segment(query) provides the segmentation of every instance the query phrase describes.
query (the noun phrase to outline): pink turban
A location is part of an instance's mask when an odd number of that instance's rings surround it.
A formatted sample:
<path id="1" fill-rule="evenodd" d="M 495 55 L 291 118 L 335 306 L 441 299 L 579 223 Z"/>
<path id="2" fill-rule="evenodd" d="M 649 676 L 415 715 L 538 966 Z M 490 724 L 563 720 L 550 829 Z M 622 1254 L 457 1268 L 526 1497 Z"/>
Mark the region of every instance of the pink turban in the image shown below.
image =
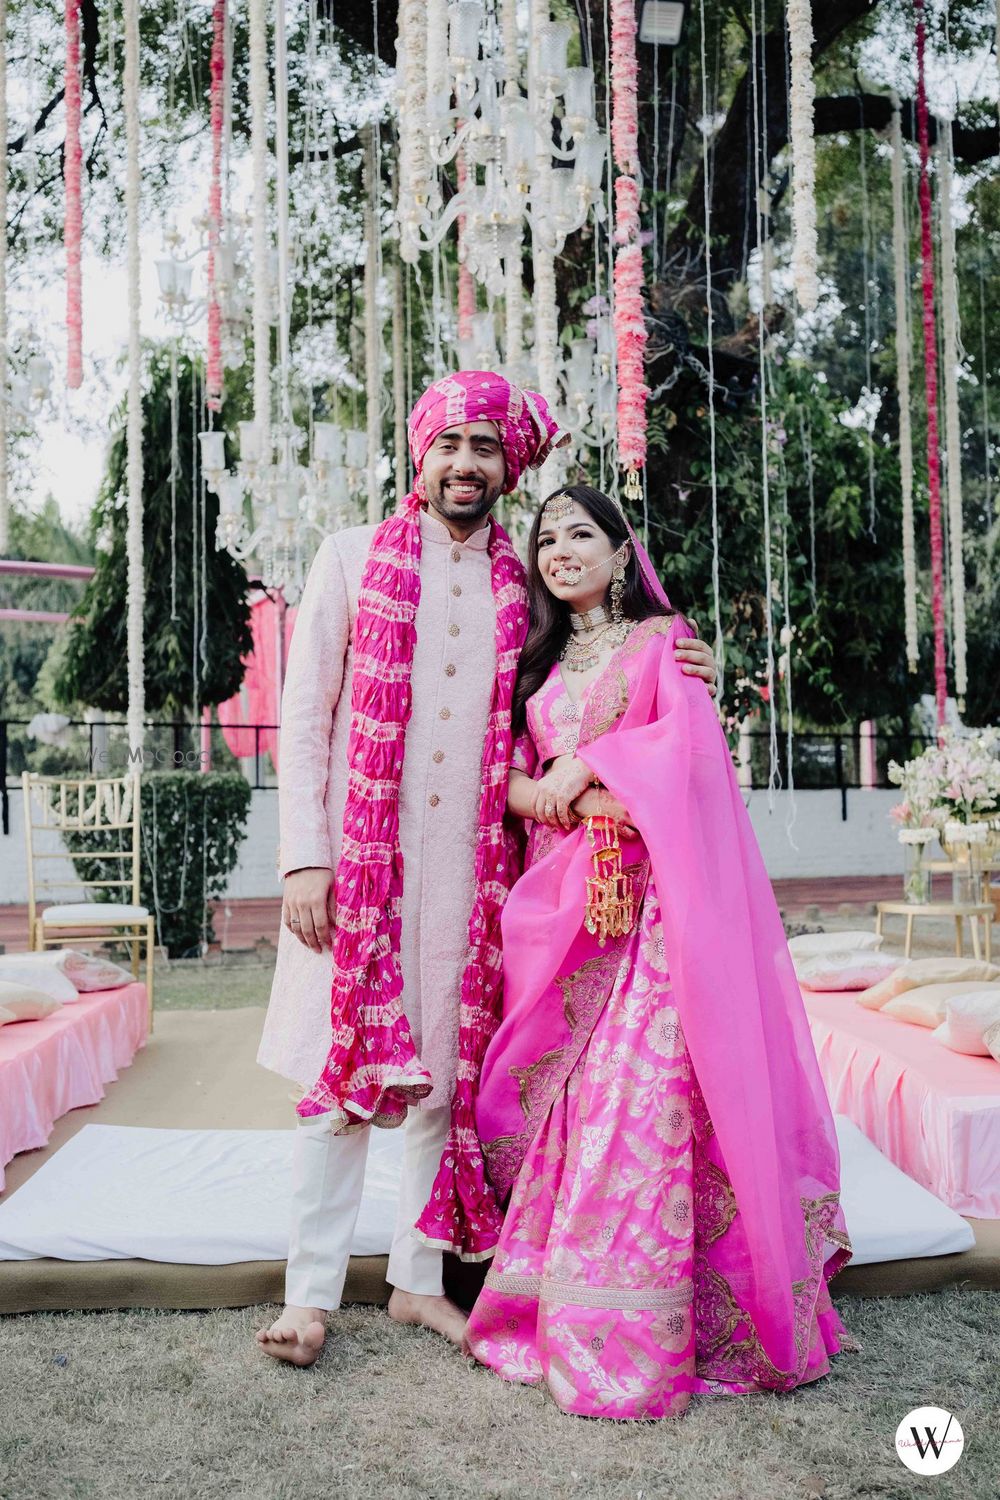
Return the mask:
<path id="1" fill-rule="evenodd" d="M 504 493 L 514 490 L 525 470 L 538 467 L 555 447 L 560 446 L 568 436 L 554 421 L 544 398 L 538 393 L 523 390 L 496 373 L 485 371 L 463 371 L 443 377 L 428 388 L 415 404 L 408 421 L 409 442 L 415 468 L 420 473 L 425 455 L 436 437 L 450 427 L 478 421 L 494 422 L 498 429 L 506 466 Z"/>

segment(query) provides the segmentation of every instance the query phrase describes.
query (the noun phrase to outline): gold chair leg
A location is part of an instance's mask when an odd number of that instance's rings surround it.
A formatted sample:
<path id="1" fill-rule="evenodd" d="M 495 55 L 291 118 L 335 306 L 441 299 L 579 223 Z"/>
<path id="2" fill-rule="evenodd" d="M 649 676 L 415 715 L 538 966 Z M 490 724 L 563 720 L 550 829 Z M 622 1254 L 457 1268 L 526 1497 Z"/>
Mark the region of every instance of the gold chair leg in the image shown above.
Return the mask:
<path id="1" fill-rule="evenodd" d="M 154 1027 L 154 960 L 155 938 L 155 923 L 152 918 L 147 921 L 146 937 L 147 949 L 147 991 L 149 1012 L 149 1034 L 152 1035 Z"/>
<path id="2" fill-rule="evenodd" d="M 981 959 L 981 953 L 979 931 L 979 918 L 975 915 L 970 915 L 970 931 L 974 958 L 978 961 Z"/>
<path id="3" fill-rule="evenodd" d="M 906 959 L 910 958 L 912 949 L 913 915 L 908 913 L 906 917 L 906 924 L 904 948 L 904 955 Z"/>
<path id="4" fill-rule="evenodd" d="M 963 945 L 962 922 L 961 916 L 955 916 L 956 940 L 956 957 L 963 957 Z"/>

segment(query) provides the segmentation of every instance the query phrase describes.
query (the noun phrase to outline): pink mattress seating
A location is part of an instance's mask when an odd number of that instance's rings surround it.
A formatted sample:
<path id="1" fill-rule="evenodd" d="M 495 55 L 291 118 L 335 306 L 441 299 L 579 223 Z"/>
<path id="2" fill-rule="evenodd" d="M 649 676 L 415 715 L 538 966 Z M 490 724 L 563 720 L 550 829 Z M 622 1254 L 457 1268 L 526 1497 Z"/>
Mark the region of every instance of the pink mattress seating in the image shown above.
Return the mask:
<path id="1" fill-rule="evenodd" d="M 85 993 L 45 1020 L 14 1022 L 0 1028 L 0 1192 L 5 1184 L 4 1167 L 18 1153 L 46 1145 L 55 1121 L 71 1109 L 96 1103 L 105 1096 L 105 1084 L 114 1080 L 146 1042 L 148 1031 L 148 1004 L 145 984 L 134 982 L 117 989 Z"/>
<path id="2" fill-rule="evenodd" d="M 990 1219 L 1000 1218 L 1000 1065 L 994 1059 L 957 1054 L 934 1040 L 931 1030 L 861 1007 L 852 993 L 819 993 L 802 990 L 824 1081 L 835 1113 L 846 1114 L 895 1165 L 963 1216 Z"/>

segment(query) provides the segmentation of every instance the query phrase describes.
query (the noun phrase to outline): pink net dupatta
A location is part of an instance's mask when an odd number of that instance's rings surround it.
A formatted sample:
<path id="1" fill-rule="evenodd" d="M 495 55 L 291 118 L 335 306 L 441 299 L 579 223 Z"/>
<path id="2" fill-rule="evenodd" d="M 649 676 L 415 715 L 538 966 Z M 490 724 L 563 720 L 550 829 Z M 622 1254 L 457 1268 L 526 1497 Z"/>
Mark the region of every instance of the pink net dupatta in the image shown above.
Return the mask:
<path id="1" fill-rule="evenodd" d="M 839 1161 L 835 1131 L 780 918 L 712 702 L 701 683 L 683 675 L 672 654 L 675 640 L 690 632 L 681 618 L 645 620 L 618 652 L 587 698 L 578 753 L 629 811 L 643 838 L 661 907 L 667 966 L 705 1112 L 695 1135 L 701 1137 L 701 1168 L 695 1183 L 696 1217 L 705 1227 L 697 1266 L 696 1317 L 699 1327 L 699 1368 L 710 1377 L 784 1389 L 823 1371 L 827 1350 L 838 1348 L 838 1325 L 825 1282 L 850 1256 L 839 1198 Z M 509 898 L 504 917 L 505 1018 L 484 1063 L 477 1117 L 491 1167 L 498 1161 L 501 1192 L 509 1182 L 526 1145 L 523 1100 L 547 1073 L 558 1077 L 574 1028 L 564 1006 L 570 969 L 579 981 L 584 890 L 591 863 L 584 830 L 576 830 L 526 873 Z M 818 1324 L 826 1347 L 815 1345 Z"/>

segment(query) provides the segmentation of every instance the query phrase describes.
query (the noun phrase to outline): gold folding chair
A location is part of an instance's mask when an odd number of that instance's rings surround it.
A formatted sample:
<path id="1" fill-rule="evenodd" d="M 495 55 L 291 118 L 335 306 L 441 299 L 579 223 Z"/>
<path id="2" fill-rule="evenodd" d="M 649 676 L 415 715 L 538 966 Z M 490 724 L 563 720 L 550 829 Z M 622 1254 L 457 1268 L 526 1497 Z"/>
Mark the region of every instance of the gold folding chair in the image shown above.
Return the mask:
<path id="1" fill-rule="evenodd" d="M 128 945 L 133 976 L 138 980 L 141 947 L 144 942 L 150 1031 L 153 1026 L 155 918 L 140 902 L 140 776 L 135 772 L 119 778 L 61 778 L 22 773 L 28 881 L 30 950 L 40 951 L 49 946 L 102 943 L 116 939 Z M 85 879 L 76 874 L 78 860 L 118 861 L 119 878 Z M 83 900 L 39 906 L 55 892 L 73 887 L 86 891 Z M 73 862 L 73 876 L 44 874 L 52 860 Z M 71 849 L 64 835 L 89 834 L 87 850 Z M 102 892 L 110 893 L 110 899 L 94 899 Z M 55 834 L 61 847 L 52 848 Z"/>

